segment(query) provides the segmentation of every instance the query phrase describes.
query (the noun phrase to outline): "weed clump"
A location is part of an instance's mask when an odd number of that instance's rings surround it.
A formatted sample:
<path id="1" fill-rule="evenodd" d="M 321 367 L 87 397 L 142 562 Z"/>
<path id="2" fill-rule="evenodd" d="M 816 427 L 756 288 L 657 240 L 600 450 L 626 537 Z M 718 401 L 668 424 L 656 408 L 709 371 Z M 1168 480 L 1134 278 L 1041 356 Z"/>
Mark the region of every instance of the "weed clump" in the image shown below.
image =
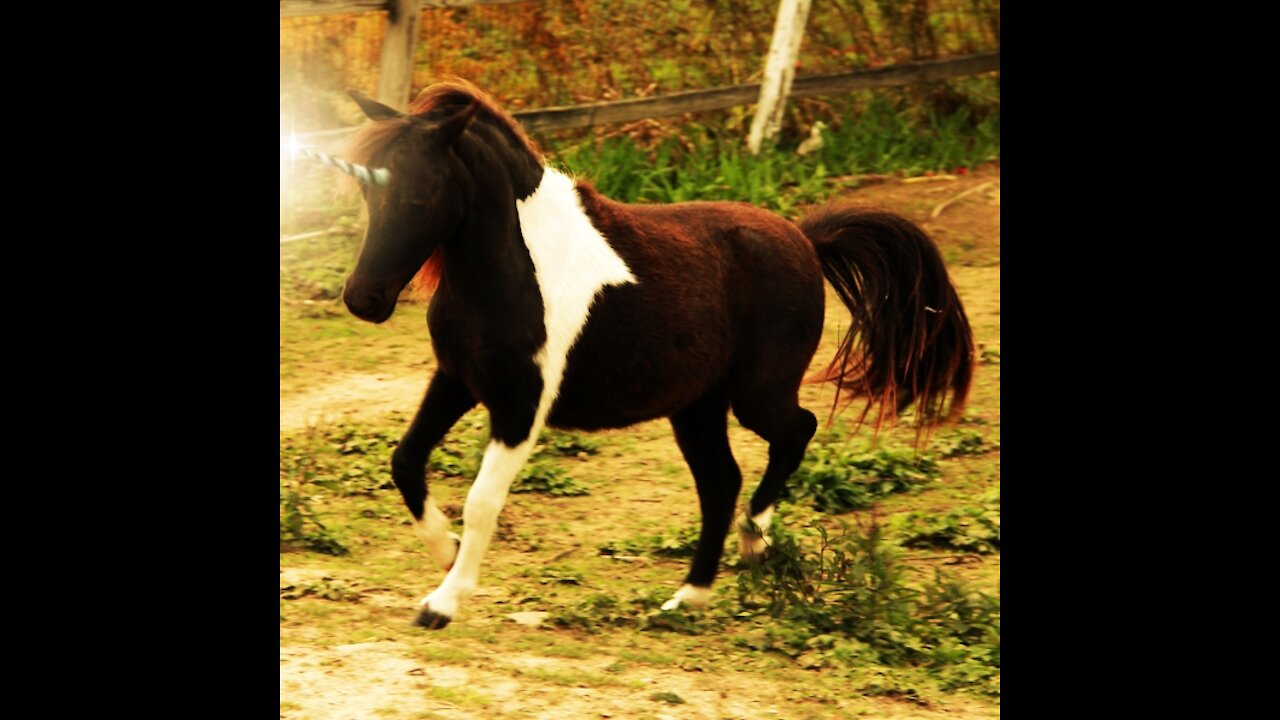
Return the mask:
<path id="1" fill-rule="evenodd" d="M 332 555 L 346 555 L 349 551 L 336 534 L 322 522 L 312 506 L 312 487 L 333 487 L 333 483 L 317 476 L 314 462 L 311 458 L 300 457 L 287 460 L 282 457 L 280 492 L 280 546 L 282 550 L 299 548 Z"/>
<path id="2" fill-rule="evenodd" d="M 914 490 L 939 477 L 941 472 L 933 455 L 918 455 L 910 449 L 879 449 L 869 451 L 843 441 L 815 441 L 809 446 L 803 463 L 784 487 L 783 498 L 792 501 L 807 500 L 815 510 L 828 513 L 841 513 L 868 508 L 876 501 L 893 494 Z"/>
<path id="3" fill-rule="evenodd" d="M 999 488 L 995 487 L 983 500 L 982 505 L 961 507 L 947 512 L 941 516 L 920 511 L 914 511 L 896 516 L 890 520 L 890 526 L 900 538 L 900 542 L 904 547 L 947 549 L 980 554 L 996 553 L 1000 551 L 1000 523 Z"/>
<path id="4" fill-rule="evenodd" d="M 589 489 L 569 475 L 564 469 L 556 466 L 544 459 L 536 458 L 528 463 L 518 479 L 511 486 L 510 493 L 540 493 L 560 497 L 580 496 L 589 494 Z"/>
<path id="5" fill-rule="evenodd" d="M 841 668 L 860 677 L 859 686 L 864 692 L 919 699 L 918 688 L 884 668 L 915 668 L 935 677 L 944 690 L 964 688 L 999 696 L 1000 607 L 998 598 L 977 591 L 939 571 L 929 580 L 916 583 L 915 571 L 899 562 L 897 552 L 879 525 L 852 525 L 842 522 L 835 532 L 816 521 L 808 525 L 817 547 L 802 541 L 778 522 L 770 526 L 771 548 L 765 560 L 737 576 L 736 600 L 722 591 L 707 610 L 661 611 L 665 592 L 636 593 L 625 599 L 599 594 L 551 613 L 551 624 L 596 634 L 606 628 L 631 628 L 639 631 L 693 634 L 728 633 L 739 647 L 784 655 L 805 668 Z"/>
<path id="6" fill-rule="evenodd" d="M 762 635 L 745 640 L 749 647 L 777 651 L 799 660 L 805 667 L 850 666 L 869 663 L 894 667 L 919 666 L 940 678 L 947 689 L 970 687 L 998 696 L 1000 611 L 998 598 L 970 589 L 960 581 L 937 570 L 932 580 L 917 584 L 909 581 L 915 571 L 901 563 L 878 524 L 852 526 L 842 522 L 836 536 L 816 520 L 809 526 L 818 537 L 817 549 L 809 549 L 779 523 L 770 527 L 772 546 L 766 560 L 738 577 L 739 604 L 749 613 L 779 621 L 766 627 Z"/>

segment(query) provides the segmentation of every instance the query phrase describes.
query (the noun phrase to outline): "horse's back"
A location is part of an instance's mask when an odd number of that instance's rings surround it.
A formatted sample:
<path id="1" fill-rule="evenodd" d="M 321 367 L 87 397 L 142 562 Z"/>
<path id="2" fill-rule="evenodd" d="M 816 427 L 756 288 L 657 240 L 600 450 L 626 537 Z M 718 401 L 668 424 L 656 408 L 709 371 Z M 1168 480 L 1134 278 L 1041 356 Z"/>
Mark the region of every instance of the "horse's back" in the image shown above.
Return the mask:
<path id="1" fill-rule="evenodd" d="M 586 188 L 579 191 L 593 224 L 636 277 L 637 283 L 606 287 L 592 307 L 589 320 L 569 356 L 567 372 L 550 419 L 552 425 L 582 428 L 619 427 L 671 414 L 711 391 L 722 389 L 763 366 L 777 366 L 780 383 L 797 385 L 820 337 L 824 299 L 821 270 L 813 246 L 793 223 L 752 206 L 736 203 L 692 203 L 644 206 L 613 203 Z"/>

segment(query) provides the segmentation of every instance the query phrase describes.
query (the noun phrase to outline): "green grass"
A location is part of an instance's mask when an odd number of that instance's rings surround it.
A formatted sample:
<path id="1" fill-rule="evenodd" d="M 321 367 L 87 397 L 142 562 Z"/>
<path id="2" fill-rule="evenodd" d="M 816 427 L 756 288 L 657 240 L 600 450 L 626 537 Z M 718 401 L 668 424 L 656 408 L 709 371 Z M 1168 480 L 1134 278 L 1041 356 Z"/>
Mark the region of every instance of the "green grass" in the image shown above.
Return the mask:
<path id="1" fill-rule="evenodd" d="M 603 656 L 604 661 L 582 669 L 509 669 L 520 681 L 555 687 L 631 688 L 646 667 L 766 673 L 779 682 L 807 683 L 805 672 L 823 674 L 807 702 L 844 702 L 851 694 L 928 704 L 955 692 L 999 697 L 999 600 L 953 577 L 915 572 L 895 545 L 906 537 L 891 520 L 885 531 L 866 523 L 837 527 L 830 518 L 806 526 L 805 519 L 820 518 L 806 502 L 782 504 L 770 531 L 773 549 L 765 563 L 753 569 L 724 568 L 710 608 L 660 611 L 692 548 L 693 526 L 613 542 L 613 548 L 650 557 L 655 564 L 609 565 L 612 559 L 585 551 L 554 562 L 541 555 L 524 562 L 490 560 L 485 585 L 505 589 L 507 600 L 487 610 L 483 599 L 468 604 L 465 617 L 441 634 L 421 636 L 407 626 L 413 599 L 439 577 L 404 524 L 380 515 L 402 516 L 395 490 L 377 489 L 365 496 L 363 480 L 345 470 L 388 454 L 394 446 L 392 425 L 351 423 L 282 437 L 282 464 L 294 464 L 303 454 L 316 458 L 336 484 L 316 487 L 309 499 L 327 524 L 350 542 L 351 559 L 296 553 L 291 563 L 336 569 L 333 574 L 282 589 L 282 627 L 331 628 L 332 641 L 369 641 L 369 631 L 411 643 L 412 655 L 425 661 L 472 664 L 503 648 L 570 662 Z M 470 623 L 521 609 L 548 610 L 552 615 L 542 629 Z M 411 586 L 403 612 L 377 607 L 365 599 L 368 589 Z M 993 459 L 980 455 L 962 455 L 942 463 L 949 473 L 953 462 L 974 465 L 974 472 L 957 476 L 957 482 L 983 483 Z M 483 708 L 486 696 L 446 693 L 459 706 Z M 550 516 L 529 529 L 542 536 L 558 521 Z M 389 538 L 370 542 L 372 528 L 390 529 Z M 998 510 L 998 483 L 986 499 Z M 378 509 L 371 518 L 354 511 L 362 507 Z M 918 515 L 946 519 L 946 511 Z M 476 430 L 465 430 L 460 437 L 475 438 Z M 470 479 L 457 478 L 459 489 Z"/>
<path id="2" fill-rule="evenodd" d="M 1000 549 L 1000 516 L 999 485 L 984 493 L 982 505 L 969 505 L 951 509 L 942 514 L 922 511 L 913 511 L 893 516 L 890 520 L 890 526 L 904 547 L 919 548 L 930 548 L 984 554 L 998 553 Z"/>
<path id="3" fill-rule="evenodd" d="M 583 671 L 565 671 L 540 668 L 518 669 L 516 675 L 525 675 L 556 685 L 567 687 L 596 687 L 625 686 L 631 684 L 614 677 Z"/>
<path id="4" fill-rule="evenodd" d="M 909 447 L 880 447 L 872 449 L 867 442 L 856 437 L 843 422 L 837 422 L 834 428 L 815 436 L 808 447 L 801 466 L 788 482 L 783 493 L 784 499 L 808 502 L 815 510 L 832 513 L 841 513 L 870 507 L 877 501 L 893 494 L 917 490 L 940 477 L 941 472 L 936 456 L 930 453 L 919 453 Z"/>
<path id="5" fill-rule="evenodd" d="M 680 661 L 675 656 L 660 652 L 640 651 L 623 650 L 616 654 L 620 659 L 637 663 L 662 666 L 663 665 L 677 665 Z"/>
<path id="6" fill-rule="evenodd" d="M 592 140 L 553 151 L 554 164 L 576 175 L 587 178 L 606 196 L 624 202 L 667 203 L 701 200 L 742 201 L 786 215 L 794 215 L 800 205 L 818 203 L 857 183 L 856 175 L 898 173 L 908 176 L 978 165 L 1000 157 L 999 123 L 994 114 L 975 124 L 964 107 L 945 117 L 930 110 L 915 117 L 897 110 L 887 99 L 872 97 L 857 116 L 823 132 L 824 145 L 818 152 L 802 157 L 796 153 L 794 143 L 768 145 L 756 156 L 750 155 L 738 134 L 718 134 L 703 128 L 684 128 L 678 137 L 669 138 L 646 150 L 627 137 Z"/>
<path id="7" fill-rule="evenodd" d="M 680 529 L 670 529 L 663 533 L 654 535 L 646 534 L 604 544 L 598 547 L 598 552 L 605 556 L 647 555 L 656 557 L 677 558 L 688 558 L 693 556 L 700 528 L 694 524 Z"/>
<path id="8" fill-rule="evenodd" d="M 525 467 L 516 481 L 512 484 L 510 493 L 539 493 L 559 497 L 575 497 L 589 494 L 588 487 L 577 481 L 565 470 L 544 459 L 535 456 Z"/>
<path id="9" fill-rule="evenodd" d="M 431 685 L 427 687 L 427 691 L 432 697 L 466 708 L 484 708 L 489 706 L 492 701 L 489 696 L 466 687 L 443 687 Z"/>
<path id="10" fill-rule="evenodd" d="M 429 645 L 416 649 L 413 655 L 424 661 L 433 662 L 461 664 L 477 659 L 472 653 L 461 648 L 451 646 Z"/>

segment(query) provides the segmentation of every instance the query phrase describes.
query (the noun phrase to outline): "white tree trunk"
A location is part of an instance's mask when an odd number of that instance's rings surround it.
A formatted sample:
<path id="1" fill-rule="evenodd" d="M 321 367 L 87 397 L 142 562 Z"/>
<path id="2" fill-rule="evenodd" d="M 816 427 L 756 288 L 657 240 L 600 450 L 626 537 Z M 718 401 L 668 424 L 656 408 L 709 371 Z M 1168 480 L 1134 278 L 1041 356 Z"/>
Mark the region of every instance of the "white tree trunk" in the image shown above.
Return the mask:
<path id="1" fill-rule="evenodd" d="M 765 68 L 759 100 L 748 138 L 748 147 L 753 154 L 758 154 L 763 141 L 777 133 L 781 123 L 782 115 L 795 73 L 795 66 L 812 0 L 781 0 Z"/>

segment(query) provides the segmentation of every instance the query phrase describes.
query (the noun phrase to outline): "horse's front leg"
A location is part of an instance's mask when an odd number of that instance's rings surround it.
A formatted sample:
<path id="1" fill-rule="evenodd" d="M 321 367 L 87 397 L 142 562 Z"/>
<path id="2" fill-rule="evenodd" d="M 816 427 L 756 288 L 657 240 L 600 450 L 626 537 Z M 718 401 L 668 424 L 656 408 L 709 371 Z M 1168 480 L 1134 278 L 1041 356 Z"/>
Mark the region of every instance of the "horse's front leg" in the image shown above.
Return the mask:
<path id="1" fill-rule="evenodd" d="M 436 561 L 447 569 L 453 564 L 459 541 L 449 530 L 449 522 L 431 498 L 426 480 L 426 466 L 431 451 L 466 412 L 475 406 L 476 402 L 464 385 L 455 379 L 438 371 L 432 378 L 417 414 L 392 455 L 392 477 L 414 520 L 415 529 Z"/>
<path id="2" fill-rule="evenodd" d="M 504 505 L 510 488 L 532 451 L 538 430 L 534 420 L 537 397 L 536 392 L 529 402 L 520 402 L 504 407 L 491 407 L 491 438 L 484 455 L 479 472 L 468 494 L 464 508 L 464 529 L 457 558 L 441 585 L 423 600 L 417 624 L 430 629 L 444 628 L 456 614 L 459 605 L 473 594 L 477 586 L 481 561 L 492 539 L 498 516 Z"/>

